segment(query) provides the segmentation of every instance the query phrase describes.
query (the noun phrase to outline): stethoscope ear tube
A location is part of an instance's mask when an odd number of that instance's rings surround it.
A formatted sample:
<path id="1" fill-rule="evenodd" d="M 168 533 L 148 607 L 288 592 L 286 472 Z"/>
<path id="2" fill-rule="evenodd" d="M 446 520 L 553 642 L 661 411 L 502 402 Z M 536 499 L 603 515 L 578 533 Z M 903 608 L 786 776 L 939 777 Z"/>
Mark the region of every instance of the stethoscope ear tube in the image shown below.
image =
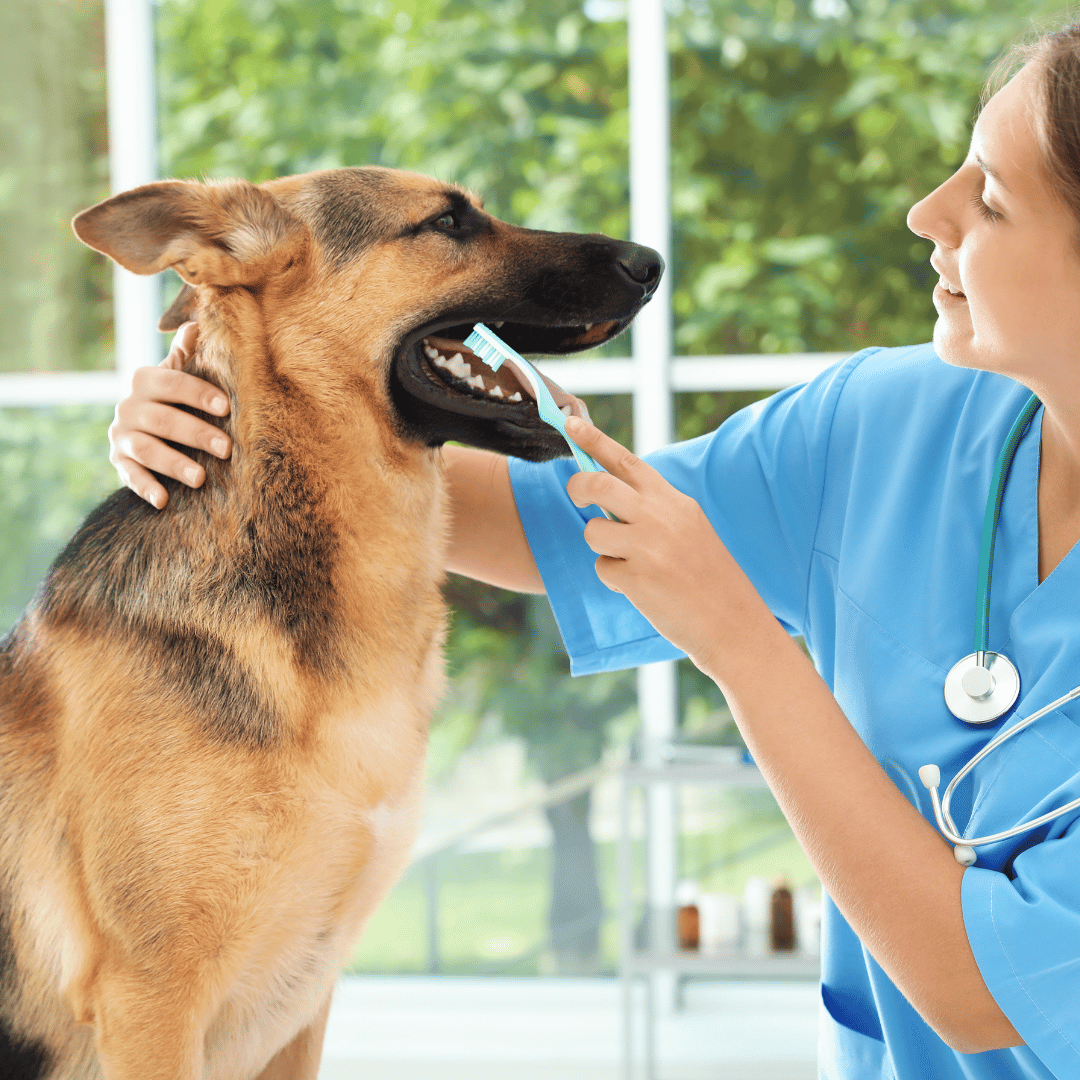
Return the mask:
<path id="1" fill-rule="evenodd" d="M 965 844 L 962 837 L 958 836 L 948 825 L 944 817 L 938 791 L 940 783 L 940 771 L 937 765 L 929 764 L 920 768 L 919 776 L 925 787 L 929 790 L 934 814 L 939 830 L 947 841 L 954 845 L 953 851 L 956 861 L 965 866 L 973 865 L 978 858 L 971 844 Z"/>
<path id="2" fill-rule="evenodd" d="M 1040 719 L 1069 701 L 1080 696 L 1080 685 L 993 738 L 957 772 L 940 798 L 938 792 L 941 780 L 939 767 L 934 764 L 923 765 L 919 770 L 919 778 L 930 794 L 935 819 L 939 830 L 947 841 L 954 845 L 954 856 L 962 865 L 969 866 L 976 861 L 975 847 L 997 842 L 1032 830 L 1080 807 L 1080 797 L 1061 807 L 1011 829 L 981 837 L 971 838 L 963 837 L 957 829 L 949 810 L 952 795 L 958 783 L 990 753 Z"/>

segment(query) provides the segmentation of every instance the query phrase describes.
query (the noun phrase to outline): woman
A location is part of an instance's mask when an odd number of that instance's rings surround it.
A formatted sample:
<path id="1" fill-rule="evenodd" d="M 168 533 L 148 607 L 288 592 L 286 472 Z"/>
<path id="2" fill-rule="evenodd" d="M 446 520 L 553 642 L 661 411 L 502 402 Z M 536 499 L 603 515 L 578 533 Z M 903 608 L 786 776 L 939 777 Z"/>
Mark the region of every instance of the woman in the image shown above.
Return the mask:
<path id="1" fill-rule="evenodd" d="M 954 176 L 911 210 L 909 227 L 935 243 L 935 346 L 865 351 L 802 387 L 781 393 L 735 416 L 712 435 L 666 449 L 643 463 L 583 420 L 568 420 L 567 430 L 609 473 L 578 474 L 567 461 L 535 465 L 448 446 L 444 455 L 456 515 L 449 569 L 507 588 L 548 593 L 578 673 L 686 655 L 721 687 L 752 753 L 825 886 L 820 1057 L 825 1077 L 991 1078 L 1080 1076 L 1080 838 L 1076 810 L 1028 833 L 979 848 L 977 865 L 963 867 L 938 831 L 917 771 L 931 761 L 952 776 L 991 736 L 950 714 L 943 697 L 944 676 L 969 647 L 984 506 L 997 454 L 1032 390 L 1043 402 L 1017 448 L 1000 512 L 989 612 L 989 648 L 1008 653 L 1020 672 L 1020 698 L 988 732 L 1002 729 L 1054 700 L 1080 680 L 1080 556 L 1073 548 L 1080 534 L 1080 24 L 1043 39 L 976 121 L 969 156 Z M 1001 831 L 1078 797 L 1080 708 L 1063 705 L 979 765 L 956 793 L 952 813 L 971 837 Z M 160 507 L 165 493 L 148 468 L 199 485 L 202 470 L 158 440 L 167 438 L 227 455 L 220 431 L 164 404 L 178 401 L 220 413 L 214 389 L 178 372 L 144 368 L 112 427 L 114 461 L 127 484 Z M 804 634 L 817 670 L 788 635 Z M 597 517 L 597 504 L 621 521 Z"/>

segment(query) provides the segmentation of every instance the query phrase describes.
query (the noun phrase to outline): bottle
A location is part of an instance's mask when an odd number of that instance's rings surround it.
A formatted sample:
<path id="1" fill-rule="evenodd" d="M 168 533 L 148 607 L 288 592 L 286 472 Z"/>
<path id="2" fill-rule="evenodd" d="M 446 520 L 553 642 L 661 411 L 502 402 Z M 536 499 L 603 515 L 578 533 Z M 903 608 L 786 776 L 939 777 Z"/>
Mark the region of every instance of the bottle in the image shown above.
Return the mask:
<path id="1" fill-rule="evenodd" d="M 769 936 L 771 889 L 767 879 L 759 876 L 752 876 L 745 881 L 741 907 L 741 923 L 744 935 L 743 940 L 743 948 L 747 956 L 754 958 L 764 957 L 767 953 Z"/>
<path id="2" fill-rule="evenodd" d="M 794 951 L 796 943 L 793 894 L 788 881 L 780 876 L 774 883 L 771 899 L 770 926 L 770 943 L 772 950 L 784 952 Z"/>
<path id="3" fill-rule="evenodd" d="M 734 895 L 726 893 L 703 893 L 699 895 L 697 902 L 700 919 L 699 948 L 701 952 L 711 955 L 718 955 L 725 951 L 734 950 L 738 945 L 740 933 L 740 899 Z"/>
<path id="4" fill-rule="evenodd" d="M 684 881 L 676 889 L 676 936 L 679 949 L 697 951 L 700 943 L 700 915 L 697 900 L 699 891 L 696 882 Z"/>

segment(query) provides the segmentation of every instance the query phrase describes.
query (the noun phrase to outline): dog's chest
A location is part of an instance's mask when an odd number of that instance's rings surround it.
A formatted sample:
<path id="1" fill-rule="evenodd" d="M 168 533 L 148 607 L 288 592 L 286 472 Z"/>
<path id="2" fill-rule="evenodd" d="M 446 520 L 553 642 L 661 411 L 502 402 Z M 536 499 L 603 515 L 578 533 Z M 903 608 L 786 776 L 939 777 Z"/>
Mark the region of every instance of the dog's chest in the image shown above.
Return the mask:
<path id="1" fill-rule="evenodd" d="M 377 706 L 324 726 L 325 733 L 299 778 L 304 797 L 292 799 L 286 850 L 277 849 L 266 862 L 272 866 L 271 887 L 264 892 L 252 925 L 259 929 L 226 1002 L 207 1034 L 206 1080 L 233 1080 L 246 1074 L 257 1075 L 264 1062 L 310 1022 L 325 1001 L 368 917 L 393 885 L 408 861 L 419 817 L 423 776 L 425 731 L 417 730 L 417 710 L 402 700 L 385 699 Z M 261 861 L 257 843 L 239 853 L 249 864 Z"/>

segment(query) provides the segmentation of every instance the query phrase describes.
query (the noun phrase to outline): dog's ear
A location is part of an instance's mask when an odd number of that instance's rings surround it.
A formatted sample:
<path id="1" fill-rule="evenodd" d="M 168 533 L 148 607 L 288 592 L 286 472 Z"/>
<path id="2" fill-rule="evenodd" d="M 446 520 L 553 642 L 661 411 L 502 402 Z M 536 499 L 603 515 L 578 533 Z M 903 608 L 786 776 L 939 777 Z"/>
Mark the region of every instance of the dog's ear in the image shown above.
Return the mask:
<path id="1" fill-rule="evenodd" d="M 307 232 L 304 226 L 268 193 L 246 181 L 231 180 L 206 184 L 173 180 L 153 183 L 116 195 L 76 215 L 71 225 L 80 240 L 137 274 L 153 274 L 172 266 L 189 285 L 256 285 L 296 259 Z"/>
<path id="2" fill-rule="evenodd" d="M 185 282 L 173 302 L 159 320 L 158 329 L 162 333 L 175 331 L 185 322 L 189 320 L 192 316 L 197 296 L 196 289 Z"/>

